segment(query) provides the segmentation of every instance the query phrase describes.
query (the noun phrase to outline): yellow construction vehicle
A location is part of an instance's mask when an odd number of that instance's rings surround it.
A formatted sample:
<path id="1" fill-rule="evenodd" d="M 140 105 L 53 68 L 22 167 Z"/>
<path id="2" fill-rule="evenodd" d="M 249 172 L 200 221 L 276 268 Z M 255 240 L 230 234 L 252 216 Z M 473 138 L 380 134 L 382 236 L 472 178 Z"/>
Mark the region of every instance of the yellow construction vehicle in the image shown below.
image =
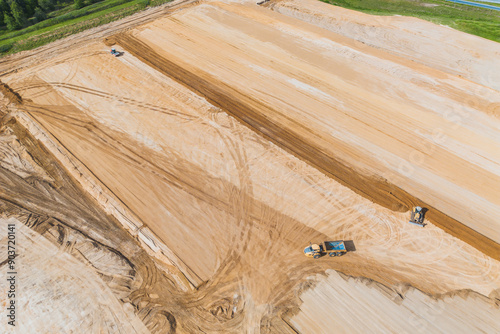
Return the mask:
<path id="1" fill-rule="evenodd" d="M 423 227 L 425 226 L 424 221 L 424 211 L 421 206 L 417 206 L 412 209 L 411 216 L 409 222 L 409 223 L 417 225 Z"/>
<path id="2" fill-rule="evenodd" d="M 339 240 L 337 241 L 326 241 L 321 244 L 311 244 L 304 249 L 304 254 L 309 257 L 312 257 L 316 259 L 320 258 L 322 256 L 327 254 L 332 257 L 336 256 L 340 256 L 346 253 L 347 251 L 343 240 Z"/>

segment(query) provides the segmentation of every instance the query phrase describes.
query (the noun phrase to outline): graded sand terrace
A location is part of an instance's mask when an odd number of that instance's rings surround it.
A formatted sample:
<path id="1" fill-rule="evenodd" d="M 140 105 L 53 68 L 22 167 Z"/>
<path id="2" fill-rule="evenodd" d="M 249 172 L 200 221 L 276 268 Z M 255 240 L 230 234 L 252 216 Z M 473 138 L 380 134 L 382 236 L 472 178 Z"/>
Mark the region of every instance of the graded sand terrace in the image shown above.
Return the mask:
<path id="1" fill-rule="evenodd" d="M 7 177 L 13 173 L 28 185 L 5 185 L 1 199 L 31 212 L 43 211 L 43 199 L 28 184 L 56 183 L 40 193 L 53 200 L 65 185 L 51 180 L 36 155 L 51 154 L 93 200 L 96 212 L 105 212 L 123 225 L 155 260 L 163 275 L 148 266 L 141 271 L 141 279 L 151 282 L 148 293 L 129 285 L 127 299 L 150 332 L 288 332 L 325 332 L 332 323 L 316 308 L 327 309 L 343 304 L 352 311 L 334 318 L 343 328 L 364 331 L 363 321 L 373 321 L 383 331 L 410 331 L 417 325 L 425 329 L 436 319 L 441 322 L 430 329 L 448 331 L 457 323 L 438 319 L 461 319 L 473 330 L 498 330 L 500 275 L 499 251 L 500 233 L 500 136 L 498 115 L 500 96 L 496 86 L 483 79 L 500 64 L 489 61 L 500 52 L 497 44 L 418 20 L 407 19 L 406 31 L 383 20 L 379 27 L 401 37 L 394 45 L 386 42 L 388 34 L 373 34 L 370 46 L 355 39 L 347 28 L 336 31 L 331 23 L 338 9 L 311 1 L 298 2 L 271 2 L 268 7 L 236 2 L 203 2 L 190 5 L 139 26 L 80 45 L 72 39 L 76 47 L 41 50 L 38 61 L 31 58 L 27 67 L 15 56 L 1 63 L 3 91 L 12 102 L 2 123 L 2 169 Z M 301 253 L 307 244 L 328 239 L 348 239 L 350 252 L 341 258 L 312 260 Z M 441 48 L 441 40 L 432 37 L 434 28 L 453 46 L 453 41 L 471 40 L 469 51 L 480 45 L 480 56 L 457 56 L 453 70 L 442 58 L 431 56 Z M 428 224 L 424 229 L 407 223 L 410 208 L 417 203 L 428 208 Z M 97 230 L 89 234 L 112 249 L 122 236 L 109 237 Z M 363 24 L 367 16 L 350 11 L 345 14 L 353 24 Z M 45 151 L 20 140 L 26 130 Z M 163 318 L 151 317 L 147 311 L 161 304 Z M 421 42 L 428 45 L 417 58 L 411 50 Z M 414 310 L 412 321 L 389 323 Z M 109 54 L 110 44 L 125 54 L 116 58 Z M 321 17 L 311 11 L 321 5 Z M 402 49 L 400 39 L 413 46 Z M 30 200 L 23 200 L 23 192 L 30 192 Z M 427 314 L 438 309 L 437 319 Z M 293 5 L 293 13 L 283 11 Z M 362 305 L 371 310 L 367 316 Z"/>
<path id="2" fill-rule="evenodd" d="M 198 6 L 196 10 L 181 13 L 173 19 L 158 20 L 135 31 L 110 38 L 107 43 L 119 43 L 144 62 L 198 92 L 213 104 L 229 112 L 255 131 L 366 197 L 391 209 L 404 211 L 417 204 L 430 208 L 428 218 L 433 219 L 442 227 L 498 259 L 500 235 L 497 217 L 500 213 L 500 190 L 498 136 L 499 120 L 494 116 L 500 100 L 498 92 L 430 67 L 412 63 L 370 47 L 360 47 L 351 40 L 257 7 L 251 10 L 244 6 L 219 4 Z M 461 223 L 473 229 L 457 227 Z"/>

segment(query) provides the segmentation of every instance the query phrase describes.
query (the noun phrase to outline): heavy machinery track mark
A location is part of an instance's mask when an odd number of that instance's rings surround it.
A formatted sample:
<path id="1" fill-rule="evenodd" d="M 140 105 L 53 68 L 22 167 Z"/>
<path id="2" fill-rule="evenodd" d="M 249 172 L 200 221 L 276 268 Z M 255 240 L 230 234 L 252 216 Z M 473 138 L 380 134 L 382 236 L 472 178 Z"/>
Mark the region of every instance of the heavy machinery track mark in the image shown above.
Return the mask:
<path id="1" fill-rule="evenodd" d="M 36 84 L 22 87 L 17 91 L 23 91 L 35 88 L 48 87 L 46 86 L 54 87 L 58 87 L 78 91 L 83 93 L 90 94 L 111 100 L 114 100 L 139 107 L 146 108 L 150 110 L 165 114 L 172 116 L 177 116 L 182 118 L 186 121 L 191 121 L 197 118 L 193 116 L 176 110 L 175 110 L 155 105 L 150 103 L 139 101 L 129 98 L 120 96 L 89 88 L 79 86 L 71 84 L 60 82 L 48 82 L 44 84 Z"/>
<path id="2" fill-rule="evenodd" d="M 486 254 L 500 261 L 500 245 L 490 239 L 440 211 L 427 204 L 398 187 L 382 179 L 363 175 L 343 163 L 336 157 L 330 155 L 314 145 L 297 130 L 304 127 L 293 120 L 288 120 L 293 126 L 285 126 L 269 119 L 266 114 L 277 113 L 268 106 L 261 102 L 244 95 L 207 73 L 197 72 L 192 72 L 157 53 L 149 46 L 128 33 L 120 33 L 111 38 L 136 57 L 153 68 L 170 77 L 204 97 L 212 104 L 240 120 L 245 125 L 294 155 L 308 163 L 352 190 L 376 203 L 392 210 L 405 211 L 418 204 L 429 209 L 427 218 L 447 232 L 471 245 Z M 332 142 L 332 145 L 344 145 L 339 142 Z"/>

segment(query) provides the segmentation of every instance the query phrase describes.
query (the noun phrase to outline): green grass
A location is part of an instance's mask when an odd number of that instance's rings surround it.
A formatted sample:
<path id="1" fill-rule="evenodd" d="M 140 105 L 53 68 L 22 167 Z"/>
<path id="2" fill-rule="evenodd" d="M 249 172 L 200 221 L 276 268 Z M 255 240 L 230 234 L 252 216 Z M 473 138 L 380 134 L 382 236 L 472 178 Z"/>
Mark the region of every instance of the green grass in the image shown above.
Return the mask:
<path id="1" fill-rule="evenodd" d="M 0 34 L 0 42 L 6 40 L 12 39 L 18 36 L 22 36 L 23 35 L 28 36 L 29 33 L 33 32 L 40 31 L 45 28 L 50 27 L 55 27 L 58 23 L 62 23 L 70 21 L 72 19 L 80 18 L 101 11 L 118 6 L 131 1 L 132 0 L 110 0 L 103 2 L 97 3 L 83 8 L 79 10 L 71 10 L 71 6 L 66 7 L 59 11 L 60 14 L 53 18 L 50 18 L 41 22 L 21 30 L 9 32 L 5 32 L 2 34 Z M 62 13 L 62 11 L 66 11 Z"/>
<path id="2" fill-rule="evenodd" d="M 321 0 L 324 2 L 374 15 L 399 15 L 417 17 L 438 24 L 442 24 L 475 35 L 495 41 L 500 43 L 500 11 L 497 11 L 465 5 L 458 4 L 442 0 L 371 0 Z M 433 4 L 439 6 L 431 7 L 427 7 L 423 4 Z"/>
<path id="3" fill-rule="evenodd" d="M 49 43 L 58 39 L 104 24 L 111 22 L 132 14 L 149 7 L 157 6 L 172 0 L 106 0 L 83 8 L 78 10 L 67 11 L 61 10 L 62 15 L 52 18 L 46 20 L 21 30 L 17 31 L 0 33 L 0 56 L 6 55 L 25 50 L 29 50 Z"/>

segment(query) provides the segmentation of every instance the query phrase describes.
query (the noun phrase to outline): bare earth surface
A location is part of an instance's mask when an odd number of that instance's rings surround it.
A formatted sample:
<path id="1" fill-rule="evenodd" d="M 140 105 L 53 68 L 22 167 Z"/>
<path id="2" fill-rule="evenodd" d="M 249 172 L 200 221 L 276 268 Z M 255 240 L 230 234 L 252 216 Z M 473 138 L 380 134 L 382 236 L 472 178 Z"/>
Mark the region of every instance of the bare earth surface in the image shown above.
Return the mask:
<path id="1" fill-rule="evenodd" d="M 308 0 L 271 2 L 261 6 L 244 1 L 174 3 L 171 7 L 155 9 L 32 51 L 0 61 L 3 101 L 0 134 L 0 224 L 17 221 L 19 235 L 25 237 L 20 264 L 25 275 L 35 277 L 33 283 L 21 280 L 22 298 L 48 296 L 47 310 L 28 309 L 19 320 L 31 332 L 50 333 L 45 314 L 68 309 L 68 322 L 52 318 L 58 332 L 245 333 L 329 333 L 334 326 L 341 332 L 498 332 L 500 314 L 500 139 L 499 44 L 416 19 L 374 17 Z M 313 260 L 301 252 L 311 242 L 346 239 L 349 251 L 344 257 Z M 412 205 L 427 207 L 425 229 L 407 223 Z M 36 288 L 52 281 L 61 281 L 53 294 Z M 115 58 L 108 53 L 111 44 L 125 54 Z"/>

